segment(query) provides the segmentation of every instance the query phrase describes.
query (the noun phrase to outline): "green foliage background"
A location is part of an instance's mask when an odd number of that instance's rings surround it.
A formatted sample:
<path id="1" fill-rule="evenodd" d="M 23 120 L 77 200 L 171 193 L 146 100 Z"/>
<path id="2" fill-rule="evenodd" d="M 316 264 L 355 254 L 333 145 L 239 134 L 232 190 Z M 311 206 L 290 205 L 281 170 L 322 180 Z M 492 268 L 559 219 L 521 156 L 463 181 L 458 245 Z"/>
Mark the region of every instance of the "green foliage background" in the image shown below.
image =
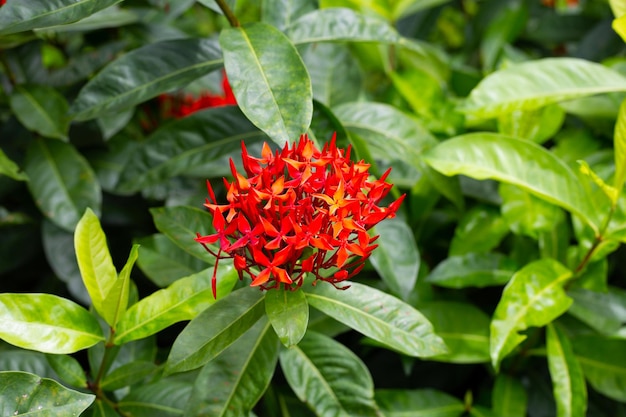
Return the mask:
<path id="1" fill-rule="evenodd" d="M 0 13 L 0 388 L 0 415 L 113 416 L 477 416 L 626 416 L 626 267 L 622 245 L 626 240 L 626 104 L 626 77 L 624 1 L 447 0 L 282 0 L 246 1 L 176 0 L 7 0 Z M 210 284 L 214 260 L 192 238 L 211 232 L 211 216 L 201 207 L 206 197 L 205 181 L 230 175 L 228 158 L 238 159 L 242 140 L 257 155 L 264 140 L 278 148 L 307 132 L 320 146 L 335 133 L 341 146 L 351 145 L 357 157 L 371 163 L 375 176 L 392 166 L 393 195 L 408 194 L 396 218 L 378 225 L 379 247 L 350 289 L 341 292 L 321 284 L 280 298 L 247 288 L 227 262 L 218 269 L 218 300 L 212 298 Z M 239 105 L 205 109 L 180 119 L 165 117 L 158 97 L 164 93 L 219 94 L 224 70 Z"/>

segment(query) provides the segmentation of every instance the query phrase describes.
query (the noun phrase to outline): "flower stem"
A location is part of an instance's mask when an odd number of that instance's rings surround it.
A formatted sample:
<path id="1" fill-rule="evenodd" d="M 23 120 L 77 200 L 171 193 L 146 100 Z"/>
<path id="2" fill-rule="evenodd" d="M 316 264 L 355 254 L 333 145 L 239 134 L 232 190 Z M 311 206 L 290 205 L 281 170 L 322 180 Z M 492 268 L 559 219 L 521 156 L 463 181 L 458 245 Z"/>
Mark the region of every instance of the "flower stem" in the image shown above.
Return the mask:
<path id="1" fill-rule="evenodd" d="M 240 27 L 240 24 L 238 20 L 234 14 L 232 10 L 228 5 L 225 0 L 216 0 L 216 2 L 222 11 L 232 27 Z"/>

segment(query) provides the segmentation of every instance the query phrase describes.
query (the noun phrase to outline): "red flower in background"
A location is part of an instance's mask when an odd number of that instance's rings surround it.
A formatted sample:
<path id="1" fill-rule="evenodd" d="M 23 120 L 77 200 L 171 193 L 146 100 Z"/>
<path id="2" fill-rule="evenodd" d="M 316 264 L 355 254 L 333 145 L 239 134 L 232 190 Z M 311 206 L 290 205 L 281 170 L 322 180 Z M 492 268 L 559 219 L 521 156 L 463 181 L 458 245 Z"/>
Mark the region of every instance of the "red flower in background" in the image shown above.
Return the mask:
<path id="1" fill-rule="evenodd" d="M 250 156 L 242 142 L 242 159 L 245 176 L 238 172 L 231 159 L 232 182 L 225 181 L 227 204 L 218 204 L 211 184 L 207 181 L 209 197 L 204 204 L 212 214 L 215 233 L 204 236 L 198 235 L 196 239 L 217 259 L 213 276 L 213 294 L 216 294 L 216 272 L 219 259 L 232 258 L 241 280 L 246 273 L 252 280 L 251 285 L 267 289 L 285 284 L 285 288 L 295 289 L 301 286 L 306 273 L 335 285 L 350 278 L 360 271 L 365 261 L 376 247 L 373 243 L 378 236 L 371 237 L 367 231 L 384 219 L 394 217 L 404 195 L 385 207 L 378 206 L 393 186 L 385 181 L 390 170 L 386 171 L 380 179 L 371 179 L 368 172 L 370 165 L 362 161 L 356 163 L 350 160 L 350 147 L 345 151 L 336 147 L 335 137 L 320 151 L 305 134 L 298 142 L 273 153 L 266 143 L 260 158 Z"/>
<path id="2" fill-rule="evenodd" d="M 4 5 L 6 2 L 6 0 L 0 0 L 0 6 Z"/>
<path id="3" fill-rule="evenodd" d="M 163 94 L 158 97 L 162 111 L 163 117 L 167 117 L 181 118 L 203 109 L 231 105 L 236 105 L 237 103 L 225 74 L 224 72 L 222 82 L 223 94 L 203 93 L 198 97 L 188 93 L 175 95 Z"/>

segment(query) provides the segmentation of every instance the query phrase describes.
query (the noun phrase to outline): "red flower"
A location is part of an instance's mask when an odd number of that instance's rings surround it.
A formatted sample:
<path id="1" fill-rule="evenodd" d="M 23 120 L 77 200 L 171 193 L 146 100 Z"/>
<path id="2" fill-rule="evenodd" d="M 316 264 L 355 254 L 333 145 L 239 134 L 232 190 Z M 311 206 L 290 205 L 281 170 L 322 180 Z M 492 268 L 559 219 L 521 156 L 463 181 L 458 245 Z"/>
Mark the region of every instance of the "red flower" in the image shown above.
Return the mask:
<path id="1" fill-rule="evenodd" d="M 0 6 L 4 5 L 6 2 L 6 0 L 0 0 Z"/>
<path id="2" fill-rule="evenodd" d="M 227 204 L 218 204 L 211 183 L 207 182 L 209 197 L 204 204 L 213 216 L 215 233 L 195 238 L 217 259 L 213 279 L 213 295 L 216 293 L 216 270 L 220 259 L 234 258 L 234 265 L 241 279 L 246 274 L 252 279 L 251 285 L 267 289 L 284 284 L 285 288 L 296 289 L 301 286 L 305 275 L 310 272 L 317 280 L 327 281 L 339 288 L 337 284 L 350 278 L 361 270 L 365 261 L 376 247 L 373 243 L 378 236 L 371 237 L 367 231 L 384 219 L 394 217 L 404 195 L 385 207 L 378 206 L 393 186 L 385 181 L 389 170 L 378 180 L 370 180 L 368 170 L 370 165 L 362 161 L 356 163 L 350 160 L 350 148 L 345 151 L 336 147 L 335 137 L 320 151 L 304 134 L 298 142 L 273 153 L 268 145 L 264 144 L 261 158 L 250 156 L 242 142 L 242 159 L 245 175 L 237 171 L 231 159 L 233 182 L 224 181 L 227 192 Z"/>

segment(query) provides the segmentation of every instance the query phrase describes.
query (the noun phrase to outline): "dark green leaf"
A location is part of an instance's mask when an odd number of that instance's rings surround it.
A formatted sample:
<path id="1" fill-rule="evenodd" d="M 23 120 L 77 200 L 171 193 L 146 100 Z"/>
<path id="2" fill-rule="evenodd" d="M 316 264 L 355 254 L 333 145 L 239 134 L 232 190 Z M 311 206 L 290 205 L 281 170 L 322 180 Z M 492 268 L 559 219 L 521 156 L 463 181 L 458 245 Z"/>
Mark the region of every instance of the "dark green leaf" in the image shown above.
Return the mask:
<path id="1" fill-rule="evenodd" d="M 407 416 L 422 417 L 459 417 L 464 414 L 465 408 L 461 401 L 443 392 L 430 389 L 407 390 L 378 389 L 375 393 L 376 401 L 386 417 L 403 417 Z"/>
<path id="2" fill-rule="evenodd" d="M 39 377 L 39 376 L 23 372 L 0 372 L 0 416 L 24 416 L 35 417 L 58 416 L 77 416 L 87 409 L 96 397 L 90 394 L 85 394 L 66 388 L 54 380 Z"/>
<path id="3" fill-rule="evenodd" d="M 489 362 L 489 329 L 490 319 L 484 312 L 471 304 L 449 301 L 437 301 L 420 304 L 420 311 L 432 324 L 437 335 L 441 337 L 448 348 L 448 353 L 435 356 L 434 360 L 453 363 L 482 363 Z"/>
<path id="4" fill-rule="evenodd" d="M 626 402 L 626 357 L 624 353 L 626 350 L 626 340 L 611 339 L 598 336 L 585 336 L 574 338 L 571 343 L 579 363 L 588 382 L 595 390 L 611 398 L 621 402 Z"/>
<path id="5" fill-rule="evenodd" d="M 105 376 L 101 382 L 100 388 L 106 391 L 112 391 L 136 384 L 140 382 L 157 371 L 157 367 L 154 363 L 145 361 L 134 361 L 121 366 L 115 369 Z"/>
<path id="6" fill-rule="evenodd" d="M 100 29 L 115 28 L 131 24 L 137 22 L 139 18 L 138 14 L 127 9 L 122 9 L 115 5 L 99 11 L 79 21 L 73 23 L 54 26 L 44 29 L 47 31 L 53 31 L 58 33 L 67 32 L 79 32 L 92 31 Z"/>
<path id="7" fill-rule="evenodd" d="M 81 306 L 69 300 L 50 294 L 24 294 L 2 293 L 0 297 L 0 322 L 4 323 L 0 330 L 0 338 L 18 347 L 56 354 L 71 353 L 90 347 L 103 340 L 102 331 L 96 318 Z"/>
<path id="8" fill-rule="evenodd" d="M 122 110 L 142 102 L 163 92 L 182 87 L 194 80 L 222 66 L 221 53 L 214 39 L 181 39 L 164 41 L 146 45 L 128 53 L 111 63 L 85 85 L 70 108 L 70 112 L 76 120 L 85 120 Z"/>
<path id="9" fill-rule="evenodd" d="M 205 310 L 190 322 L 175 340 L 168 358 L 165 371 L 167 373 L 181 372 L 201 367 L 222 352 L 258 321 L 264 315 L 264 303 L 263 295 L 259 289 L 254 287 L 246 287 L 233 292 L 221 299 Z"/>
<path id="10" fill-rule="evenodd" d="M 374 267 L 384 281 L 396 296 L 407 301 L 416 283 L 421 260 L 411 229 L 405 222 L 398 219 L 382 221 L 374 228 L 374 233 L 380 236 L 377 241 L 378 247 L 372 254 L 370 259 Z"/>
<path id="11" fill-rule="evenodd" d="M 193 388 L 193 384 L 183 381 L 162 379 L 157 382 L 133 388 L 118 404 L 120 410 L 134 417 L 181 417 L 191 394 Z"/>
<path id="12" fill-rule="evenodd" d="M 597 94 L 618 91 L 626 91 L 626 79 L 618 73 L 602 65 L 581 59 L 573 58 L 545 58 L 511 66 L 495 72 L 484 78 L 477 87 L 473 89 L 463 109 L 470 116 L 481 119 L 495 117 L 517 110 L 533 110 L 557 102 Z"/>
<path id="13" fill-rule="evenodd" d="M 295 20 L 303 15 L 316 9 L 316 1 L 312 0 L 263 0 L 261 8 L 263 12 L 262 17 L 263 21 L 281 30 L 283 30 L 291 24 Z"/>
<path id="14" fill-rule="evenodd" d="M 0 371 L 22 371 L 37 375 L 41 377 L 53 379 L 59 379 L 58 375 L 50 365 L 46 354 L 34 351 L 21 349 L 7 350 L 3 349 L 0 358 Z"/>
<path id="15" fill-rule="evenodd" d="M 505 374 L 499 374 L 495 380 L 494 387 L 492 393 L 492 409 L 495 415 L 513 417 L 526 417 L 528 398 L 526 391 L 521 381 Z"/>
<path id="16" fill-rule="evenodd" d="M 569 290 L 568 295 L 575 301 L 567 312 L 577 318 L 599 332 L 607 336 L 616 335 L 626 321 L 626 291 L 611 286 L 608 291 L 604 292 L 594 291 L 587 289 L 580 288 Z"/>
<path id="17" fill-rule="evenodd" d="M 172 207 L 163 207 L 149 209 L 158 230 L 169 238 L 177 245 L 188 253 L 200 259 L 210 263 L 214 263 L 214 258 L 204 249 L 202 245 L 195 241 L 196 234 L 207 235 L 212 228 L 212 217 L 207 211 L 197 208 L 186 206 L 176 206 Z"/>
<path id="18" fill-rule="evenodd" d="M 466 212 L 457 224 L 449 249 L 449 256 L 459 256 L 466 255 L 470 253 L 484 253 L 490 251 L 499 245 L 502 240 L 509 232 L 508 227 L 497 210 L 490 206 L 482 205 L 478 205 Z"/>
<path id="19" fill-rule="evenodd" d="M 307 131 L 311 121 L 313 111 L 311 82 L 306 68 L 293 44 L 277 29 L 265 23 L 255 23 L 245 27 L 225 29 L 220 35 L 220 44 L 223 50 L 225 66 L 229 81 L 240 108 L 252 123 L 267 134 L 272 140 L 281 146 L 296 140 Z"/>
<path id="20" fill-rule="evenodd" d="M 72 145 L 56 140 L 38 139 L 33 142 L 28 151 L 24 169 L 30 179 L 28 185 L 30 192 L 43 214 L 56 224 L 69 232 L 73 232 L 85 209 L 90 207 L 97 215 L 100 211 L 101 199 L 102 199 L 100 187 L 91 168 L 83 157 L 76 150 Z"/>
<path id="21" fill-rule="evenodd" d="M 47 1 L 31 0 L 21 0 L 17 1 L 9 1 L 0 11 L 0 35 L 4 35 L 39 28 L 47 27 L 74 22 L 84 18 L 121 1 L 122 0 L 51 0 Z"/>
<path id="22" fill-rule="evenodd" d="M 16 86 L 15 92 L 9 97 L 11 108 L 15 115 L 26 128 L 43 136 L 53 138 L 67 140 L 67 133 L 69 129 L 69 120 L 67 116 L 68 106 L 67 102 L 64 97 L 53 88 L 45 86 L 26 85 Z"/>
<path id="23" fill-rule="evenodd" d="M 312 332 L 308 332 L 299 345 L 283 350 L 280 355 L 280 361 L 281 367 L 289 384 L 300 400 L 307 403 L 319 417 L 340 416 L 345 417 L 358 415 L 359 416 L 381 416 L 374 401 L 373 381 L 366 366 L 356 355 L 343 345 L 326 336 Z"/>
<path id="24" fill-rule="evenodd" d="M 273 328 L 280 340 L 286 347 L 290 347 L 299 343 L 306 333 L 309 319 L 309 307 L 304 292 L 298 290 L 292 291 L 285 289 L 277 288 L 279 289 L 268 290 L 265 294 L 265 308 L 266 314 Z"/>
<path id="25" fill-rule="evenodd" d="M 557 417 L 583 417 L 586 415 L 587 403 L 587 391 L 583 374 L 581 367 L 574 354 L 570 340 L 564 332 L 554 325 L 551 324 L 547 326 L 547 347 L 548 363 L 553 384 L 554 397 L 556 401 L 557 409 Z"/>
<path id="26" fill-rule="evenodd" d="M 263 134 L 248 122 L 237 107 L 230 106 L 205 110 L 168 124 L 154 133 L 138 148 L 131 155 L 120 178 L 116 190 L 125 193 L 133 193 L 150 186 L 158 185 L 177 175 L 188 174 L 209 177 L 213 176 L 209 164 L 218 161 L 227 165 L 228 156 L 241 150 L 242 140 L 247 143 L 264 138 Z"/>
<path id="27" fill-rule="evenodd" d="M 263 318 L 237 340 L 237 341 L 204 367 L 200 372 L 195 382 L 193 391 L 185 410 L 185 416 L 211 416 L 234 417 L 247 416 L 266 390 L 274 373 L 277 362 L 279 345 L 268 321 Z M 213 387 L 207 391 L 208 386 Z"/>
<path id="28" fill-rule="evenodd" d="M 73 386 L 80 388 L 87 388 L 87 382 L 85 372 L 78 360 L 71 356 L 67 355 L 61 355 L 47 354 L 46 357 L 50 365 L 59 376 L 62 381 Z"/>
<path id="29" fill-rule="evenodd" d="M 424 357 L 445 353 L 447 349 L 443 341 L 433 331 L 432 326 L 424 316 L 412 307 L 396 298 L 366 285 L 352 282 L 349 289 L 339 290 L 328 284 L 321 282 L 314 286 L 305 289 L 308 301 L 310 305 L 359 332 L 377 341 L 398 351 L 411 356 Z"/>
<path id="30" fill-rule="evenodd" d="M 498 369 L 502 359 L 527 337 L 519 332 L 531 327 L 538 327 L 547 325 L 567 310 L 573 301 L 565 294 L 563 286 L 572 277 L 572 272 L 559 263 L 551 259 L 543 259 L 531 263 L 522 268 L 514 275 L 505 288 L 494 313 L 491 325 L 491 357 L 493 366 Z"/>
<path id="31" fill-rule="evenodd" d="M 471 133 L 448 140 L 429 150 L 425 157 L 426 161 L 437 170 L 447 175 L 463 174 L 476 179 L 493 179 L 518 186 L 546 201 L 564 208 L 578 215 L 593 228 L 597 229 L 595 212 L 586 190 L 581 184 L 577 175 L 559 159 L 542 147 L 532 142 L 492 133 Z"/>
<path id="32" fill-rule="evenodd" d="M 211 284 L 214 268 L 210 267 L 196 274 L 178 280 L 165 289 L 160 290 L 144 298 L 137 303 L 131 306 L 118 323 L 114 340 L 116 344 L 122 344 L 134 340 L 147 337 L 175 323 L 192 319 L 215 303 L 212 293 Z M 221 263 L 217 275 L 217 295 L 218 299 L 230 293 L 237 279 L 237 273 L 232 267 Z"/>
<path id="33" fill-rule="evenodd" d="M 437 265 L 427 277 L 426 281 L 432 284 L 448 288 L 454 288 L 479 287 L 503 285 L 508 282 L 518 268 L 517 263 L 502 254 L 494 253 L 469 253 L 459 256 L 451 256 L 445 259 Z"/>

